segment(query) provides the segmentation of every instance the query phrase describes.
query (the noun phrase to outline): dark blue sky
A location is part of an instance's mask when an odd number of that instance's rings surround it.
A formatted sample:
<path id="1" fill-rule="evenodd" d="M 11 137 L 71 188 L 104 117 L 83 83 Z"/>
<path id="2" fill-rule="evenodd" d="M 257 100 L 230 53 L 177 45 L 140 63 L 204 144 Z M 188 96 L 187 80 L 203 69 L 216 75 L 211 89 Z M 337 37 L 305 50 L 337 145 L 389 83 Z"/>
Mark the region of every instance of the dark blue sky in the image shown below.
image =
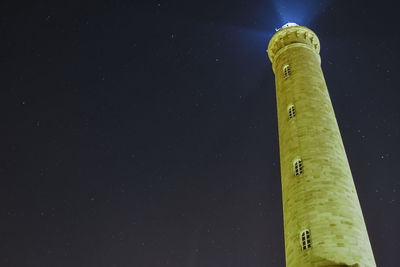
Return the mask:
<path id="1" fill-rule="evenodd" d="M 399 40 L 395 9 L 390 2 L 328 1 L 88 1 L 81 2 L 43 1 L 18 2 L 3 1 L 0 5 L 2 95 L 1 99 L 2 129 L 0 163 L 0 265 L 14 267 L 72 266 L 121 267 L 130 266 L 151 267 L 284 266 L 283 228 L 274 76 L 265 51 L 270 37 L 286 18 L 292 16 L 316 32 L 321 42 L 322 65 L 350 163 L 378 266 L 397 266 L 395 255 L 399 246 L 400 181 L 397 168 L 399 160 L 400 112 L 398 108 L 399 89 L 396 81 Z"/>

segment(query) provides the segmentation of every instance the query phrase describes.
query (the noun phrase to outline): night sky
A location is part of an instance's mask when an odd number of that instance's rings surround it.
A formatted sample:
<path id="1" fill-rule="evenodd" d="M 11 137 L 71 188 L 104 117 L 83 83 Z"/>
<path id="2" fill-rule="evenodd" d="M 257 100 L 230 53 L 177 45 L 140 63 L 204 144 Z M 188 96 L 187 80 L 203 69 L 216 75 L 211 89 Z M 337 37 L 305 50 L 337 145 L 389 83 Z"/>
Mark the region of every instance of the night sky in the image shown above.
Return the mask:
<path id="1" fill-rule="evenodd" d="M 398 266 L 397 254 L 400 246 L 400 155 L 399 63 L 400 38 L 397 19 L 398 11 L 390 1 L 226 1 L 151 1 L 2 1 L 0 5 L 1 131 L 0 150 L 0 266 L 11 267 L 246 267 L 284 266 L 283 222 L 274 75 L 265 50 L 274 31 L 289 20 L 307 26 L 316 32 L 321 42 L 322 66 L 348 156 L 378 267 Z"/>

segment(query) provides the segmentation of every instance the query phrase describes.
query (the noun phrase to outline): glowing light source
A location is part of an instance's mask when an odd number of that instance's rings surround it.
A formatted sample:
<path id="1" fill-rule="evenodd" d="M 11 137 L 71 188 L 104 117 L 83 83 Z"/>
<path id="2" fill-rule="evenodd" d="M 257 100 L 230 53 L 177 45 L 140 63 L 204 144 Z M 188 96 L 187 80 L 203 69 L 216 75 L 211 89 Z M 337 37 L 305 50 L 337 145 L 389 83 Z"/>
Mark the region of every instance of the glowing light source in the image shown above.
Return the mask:
<path id="1" fill-rule="evenodd" d="M 284 28 L 295 26 L 298 26 L 298 24 L 291 22 L 289 22 L 287 23 L 280 28 L 276 29 L 276 31 L 278 31 Z"/>
<path id="2" fill-rule="evenodd" d="M 285 28 L 293 26 L 298 26 L 298 24 L 291 22 L 289 22 L 287 23 L 281 27 L 282 29 Z"/>

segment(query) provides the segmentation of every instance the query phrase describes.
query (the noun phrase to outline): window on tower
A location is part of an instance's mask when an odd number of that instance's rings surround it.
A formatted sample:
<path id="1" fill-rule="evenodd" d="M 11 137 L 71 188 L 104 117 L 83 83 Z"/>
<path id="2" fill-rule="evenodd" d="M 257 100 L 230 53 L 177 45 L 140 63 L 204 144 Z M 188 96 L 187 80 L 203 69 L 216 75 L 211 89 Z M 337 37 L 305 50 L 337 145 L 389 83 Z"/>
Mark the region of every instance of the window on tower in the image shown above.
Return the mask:
<path id="1" fill-rule="evenodd" d="M 302 250 L 305 250 L 311 248 L 311 242 L 310 233 L 309 229 L 304 229 L 300 234 L 300 238 Z"/>
<path id="2" fill-rule="evenodd" d="M 283 72 L 284 76 L 285 79 L 289 77 L 291 73 L 291 70 L 289 65 L 285 65 L 283 68 Z"/>
<path id="3" fill-rule="evenodd" d="M 303 173 L 303 165 L 301 159 L 299 159 L 295 161 L 294 166 L 294 170 L 295 176 L 298 176 Z"/>
<path id="4" fill-rule="evenodd" d="M 291 118 L 295 117 L 296 113 L 294 105 L 290 105 L 288 109 L 289 117 L 289 119 L 293 119 Z"/>

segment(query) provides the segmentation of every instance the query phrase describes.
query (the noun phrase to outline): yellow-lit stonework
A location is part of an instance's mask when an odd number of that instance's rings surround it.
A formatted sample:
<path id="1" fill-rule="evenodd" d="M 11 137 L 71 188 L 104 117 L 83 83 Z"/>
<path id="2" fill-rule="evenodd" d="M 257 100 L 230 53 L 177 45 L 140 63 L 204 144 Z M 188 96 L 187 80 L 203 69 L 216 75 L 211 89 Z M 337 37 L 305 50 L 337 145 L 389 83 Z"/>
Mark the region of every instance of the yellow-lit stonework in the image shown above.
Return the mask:
<path id="1" fill-rule="evenodd" d="M 318 38 L 314 32 L 304 26 L 290 26 L 277 31 L 269 43 L 268 52 L 275 75 L 277 101 L 282 188 L 285 241 L 286 267 L 311 266 L 350 266 L 369 267 L 376 266 L 358 198 L 332 105 L 321 68 L 321 60 L 319 55 L 320 45 Z"/>

